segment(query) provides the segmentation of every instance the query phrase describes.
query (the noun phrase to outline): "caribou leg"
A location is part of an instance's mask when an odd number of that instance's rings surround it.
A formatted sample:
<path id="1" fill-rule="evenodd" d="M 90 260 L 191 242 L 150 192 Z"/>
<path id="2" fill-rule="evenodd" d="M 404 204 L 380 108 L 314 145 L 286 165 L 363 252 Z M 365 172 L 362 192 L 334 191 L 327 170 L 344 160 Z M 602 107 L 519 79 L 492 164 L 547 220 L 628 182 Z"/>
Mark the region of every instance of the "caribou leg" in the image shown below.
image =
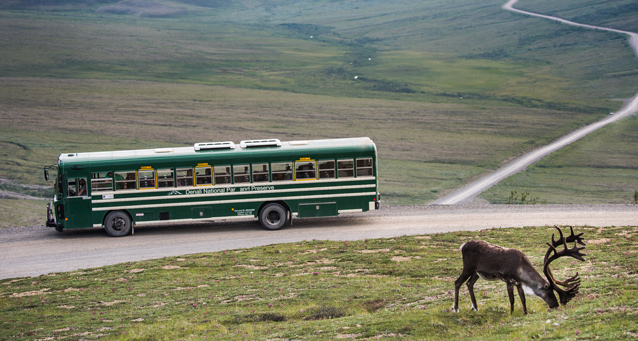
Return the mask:
<path id="1" fill-rule="evenodd" d="M 508 282 L 507 283 L 507 290 L 510 303 L 510 313 L 513 314 L 514 309 L 515 299 L 513 289 L 514 285 L 512 283 Z"/>
<path id="2" fill-rule="evenodd" d="M 469 292 L 472 303 L 472 310 L 477 311 L 478 311 L 478 309 L 474 292 L 474 286 L 475 282 L 479 279 L 479 275 L 475 272 L 470 278 L 466 284 Z"/>
<path id="3" fill-rule="evenodd" d="M 526 302 L 525 294 L 523 289 L 521 285 L 518 285 L 517 287 L 519 296 L 522 303 L 524 314 L 527 315 Z"/>
<path id="4" fill-rule="evenodd" d="M 466 272 L 464 268 L 464 270 L 455 282 L 455 288 L 454 303 L 451 311 L 458 312 L 458 306 L 459 294 L 460 288 L 464 282 L 468 280 L 472 275 L 474 273 L 468 272 Z"/>

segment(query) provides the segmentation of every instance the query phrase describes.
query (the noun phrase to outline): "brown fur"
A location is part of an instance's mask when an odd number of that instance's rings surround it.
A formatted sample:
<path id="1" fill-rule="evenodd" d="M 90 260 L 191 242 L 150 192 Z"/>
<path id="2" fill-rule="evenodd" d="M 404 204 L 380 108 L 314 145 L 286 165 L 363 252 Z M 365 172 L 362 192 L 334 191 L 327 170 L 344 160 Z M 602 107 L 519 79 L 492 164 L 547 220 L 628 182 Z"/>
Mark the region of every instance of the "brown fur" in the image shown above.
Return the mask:
<path id="1" fill-rule="evenodd" d="M 525 292 L 538 296 L 545 301 L 550 308 L 557 308 L 559 304 L 554 291 L 559 294 L 561 304 L 566 304 L 578 293 L 580 282 L 578 274 L 564 281 L 556 281 L 551 273 L 549 265 L 552 261 L 561 257 L 568 256 L 584 261 L 585 254 L 579 252 L 586 247 L 578 247 L 577 244 L 585 245 L 581 233 L 576 236 L 570 226 L 571 235 L 565 238 L 559 227 L 555 226 L 560 235 L 560 239 L 554 240 L 554 235 L 544 258 L 544 272 L 548 280 L 545 280 L 533 266 L 521 250 L 504 248 L 484 241 L 471 240 L 461 246 L 461 250 L 463 258 L 463 269 L 461 274 L 455 282 L 455 291 L 454 302 L 452 310 L 458 313 L 458 305 L 459 291 L 462 284 L 467 281 L 467 285 L 472 303 L 472 310 L 478 310 L 473 288 L 479 277 L 489 280 L 501 280 L 506 283 L 510 304 L 510 310 L 513 314 L 514 306 L 514 297 L 513 288 L 516 287 L 522 303 L 524 314 L 527 314 Z M 567 243 L 574 242 L 574 247 L 568 250 Z M 555 248 L 561 245 L 565 246 L 563 250 L 559 251 Z M 558 286 L 567 288 L 563 289 Z"/>

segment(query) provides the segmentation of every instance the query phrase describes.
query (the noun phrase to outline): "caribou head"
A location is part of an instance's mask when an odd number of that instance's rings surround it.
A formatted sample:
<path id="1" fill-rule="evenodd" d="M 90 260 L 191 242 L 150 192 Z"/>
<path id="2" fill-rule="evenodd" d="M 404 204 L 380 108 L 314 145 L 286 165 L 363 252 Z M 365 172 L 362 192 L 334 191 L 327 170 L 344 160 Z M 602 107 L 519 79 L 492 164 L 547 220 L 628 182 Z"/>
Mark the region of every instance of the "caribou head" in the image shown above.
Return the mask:
<path id="1" fill-rule="evenodd" d="M 572 257 L 583 262 L 585 254 L 579 252 L 586 247 L 581 233 L 576 235 L 570 226 L 571 235 L 565 238 L 561 229 L 555 226 L 559 233 L 559 237 L 556 241 L 553 234 L 551 243 L 546 243 L 549 247 L 545 255 L 543 270 L 547 280 L 542 277 L 521 250 L 504 248 L 487 242 L 472 240 L 462 245 L 461 250 L 463 258 L 463 269 L 461 274 L 455 282 L 455 291 L 454 304 L 452 310 L 458 312 L 458 298 L 461 285 L 466 281 L 472 303 L 472 310 L 478 310 L 473 289 L 475 283 L 479 277 L 489 280 L 501 280 L 506 283 L 512 313 L 514 308 L 514 296 L 513 289 L 516 287 L 522 303 L 524 314 L 527 314 L 525 293 L 537 296 L 544 300 L 551 309 L 560 306 L 553 291 L 558 293 L 560 304 L 565 305 L 578 293 L 580 285 L 580 279 L 577 274 L 563 281 L 559 281 L 555 279 L 549 266 L 554 260 L 563 257 Z M 572 248 L 567 247 L 570 243 L 574 243 Z"/>

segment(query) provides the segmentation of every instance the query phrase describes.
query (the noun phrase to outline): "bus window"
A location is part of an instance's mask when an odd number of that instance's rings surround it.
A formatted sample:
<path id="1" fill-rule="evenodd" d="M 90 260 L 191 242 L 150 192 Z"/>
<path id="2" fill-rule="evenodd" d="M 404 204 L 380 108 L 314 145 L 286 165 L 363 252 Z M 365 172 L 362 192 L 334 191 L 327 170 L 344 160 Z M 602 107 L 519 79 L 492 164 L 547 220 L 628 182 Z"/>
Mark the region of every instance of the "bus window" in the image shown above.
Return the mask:
<path id="1" fill-rule="evenodd" d="M 195 170 L 196 184 L 199 185 L 211 185 L 212 183 L 212 172 L 211 167 L 196 167 Z"/>
<path id="2" fill-rule="evenodd" d="M 170 187 L 174 187 L 174 183 L 173 170 L 171 169 L 167 169 L 165 170 L 159 170 L 157 171 L 158 183 L 158 187 L 163 188 Z"/>
<path id="3" fill-rule="evenodd" d="M 319 161 L 319 179 L 335 178 L 335 161 L 333 160 L 326 160 L 324 161 Z"/>
<path id="4" fill-rule="evenodd" d="M 252 167 L 253 172 L 252 174 L 253 178 L 253 182 L 265 182 L 269 181 L 268 171 L 268 164 L 253 164 Z"/>
<path id="5" fill-rule="evenodd" d="M 67 192 L 69 197 L 82 196 L 87 196 L 87 191 L 86 180 L 83 178 L 69 178 L 67 182 Z"/>
<path id="6" fill-rule="evenodd" d="M 133 172 L 116 172 L 115 175 L 116 186 L 116 190 L 132 189 L 136 189 L 136 174 L 133 170 Z"/>
<path id="7" fill-rule="evenodd" d="M 236 165 L 234 166 L 233 167 L 234 179 L 234 183 L 241 183 L 250 182 L 250 175 L 249 166 L 247 165 Z"/>
<path id="8" fill-rule="evenodd" d="M 291 163 L 272 163 L 271 167 L 272 177 L 272 181 L 277 181 L 292 180 L 292 170 Z"/>
<path id="9" fill-rule="evenodd" d="M 184 169 L 176 169 L 177 181 L 177 186 L 192 186 L 193 184 L 193 172 L 192 168 L 188 168 Z"/>
<path id="10" fill-rule="evenodd" d="M 357 177 L 362 176 L 373 176 L 372 160 L 371 158 L 367 158 L 365 159 L 357 159 L 356 165 L 357 173 Z"/>
<path id="11" fill-rule="evenodd" d="M 228 184 L 231 182 L 230 179 L 230 167 L 228 166 L 214 166 L 215 182 L 216 185 L 223 184 Z"/>
<path id="12" fill-rule="evenodd" d="M 155 188 L 155 171 L 153 170 L 140 170 L 138 173 L 139 189 L 148 189 Z"/>
<path id="13" fill-rule="evenodd" d="M 97 172 L 91 174 L 91 187 L 92 193 L 96 192 L 105 191 L 113 191 L 112 178 L 112 172 Z"/>
<path id="14" fill-rule="evenodd" d="M 354 163 L 352 159 L 348 160 L 338 160 L 337 164 L 338 172 L 337 170 L 338 176 L 340 178 L 354 177 Z"/>
<path id="15" fill-rule="evenodd" d="M 312 179 L 316 179 L 316 161 L 307 161 L 299 162 L 295 162 L 296 171 L 295 174 L 295 180 Z"/>

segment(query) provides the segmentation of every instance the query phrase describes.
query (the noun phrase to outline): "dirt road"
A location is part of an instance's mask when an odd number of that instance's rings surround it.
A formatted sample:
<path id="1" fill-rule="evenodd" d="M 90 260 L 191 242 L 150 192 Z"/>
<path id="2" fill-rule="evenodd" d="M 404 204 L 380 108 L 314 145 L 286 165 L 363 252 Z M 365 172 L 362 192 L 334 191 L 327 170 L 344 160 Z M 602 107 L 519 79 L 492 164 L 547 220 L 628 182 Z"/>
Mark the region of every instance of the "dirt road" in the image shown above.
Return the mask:
<path id="1" fill-rule="evenodd" d="M 133 236 L 118 238 L 107 237 L 103 229 L 57 232 L 50 228 L 36 227 L 0 229 L 0 279 L 31 276 L 82 269 L 133 261 L 196 253 L 208 252 L 306 240 L 351 240 L 437 233 L 464 230 L 477 230 L 489 228 L 558 225 L 624 226 L 638 224 L 638 205 L 578 206 L 561 206 L 545 205 L 535 206 L 488 206 L 429 206 L 384 208 L 376 212 L 330 218 L 304 219 L 294 219 L 293 226 L 277 231 L 263 231 L 255 221 L 138 228 Z"/>
<path id="2" fill-rule="evenodd" d="M 448 195 L 433 202 L 435 204 L 447 205 L 468 202 L 481 193 L 495 185 L 506 178 L 524 170 L 530 165 L 536 162 L 555 151 L 564 147 L 605 126 L 610 123 L 615 122 L 637 112 L 638 112 L 638 93 L 632 98 L 626 102 L 624 106 L 617 112 L 596 123 L 591 124 L 569 134 L 548 145 L 521 156 L 495 172 L 483 177 Z M 502 6 L 503 9 L 515 12 L 556 21 L 575 26 L 626 34 L 629 36 L 630 43 L 635 53 L 638 57 L 638 35 L 637 33 L 577 23 L 563 19 L 519 10 L 512 7 L 519 0 L 511 0 Z"/>

